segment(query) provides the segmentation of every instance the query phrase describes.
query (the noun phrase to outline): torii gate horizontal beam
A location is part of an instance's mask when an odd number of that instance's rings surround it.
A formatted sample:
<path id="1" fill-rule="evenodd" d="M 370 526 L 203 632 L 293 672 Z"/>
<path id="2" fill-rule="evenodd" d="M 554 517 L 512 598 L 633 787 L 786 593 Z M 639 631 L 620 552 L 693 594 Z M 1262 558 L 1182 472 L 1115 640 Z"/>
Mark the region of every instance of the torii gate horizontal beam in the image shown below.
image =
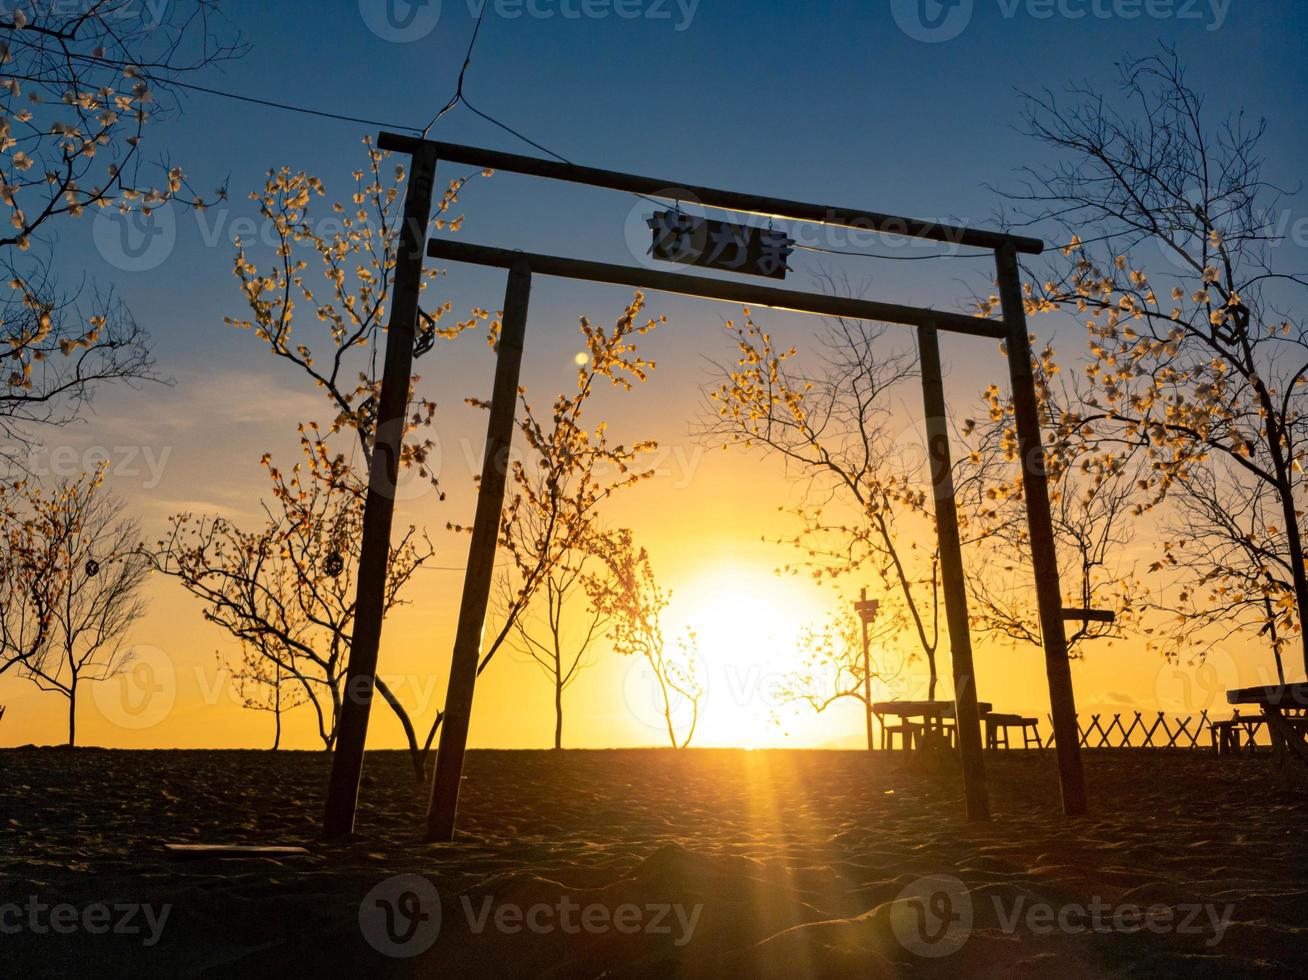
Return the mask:
<path id="1" fill-rule="evenodd" d="M 694 185 L 547 160 L 505 152 L 384 132 L 379 135 L 378 146 L 382 150 L 412 153 L 425 144 L 432 147 L 441 161 L 576 183 L 763 217 L 826 224 L 882 233 L 931 240 L 958 246 L 996 249 L 1009 244 L 1020 254 L 1041 254 L 1045 244 L 1038 239 L 856 209 L 813 204 Z"/>
<path id="2" fill-rule="evenodd" d="M 961 314 L 858 299 L 788 290 L 751 283 L 717 279 L 650 269 L 521 252 L 442 239 L 428 239 L 427 255 L 435 259 L 509 269 L 524 261 L 535 274 L 613 284 L 803 313 L 927 327 L 1003 341 L 1008 333 L 1003 323 Z"/>

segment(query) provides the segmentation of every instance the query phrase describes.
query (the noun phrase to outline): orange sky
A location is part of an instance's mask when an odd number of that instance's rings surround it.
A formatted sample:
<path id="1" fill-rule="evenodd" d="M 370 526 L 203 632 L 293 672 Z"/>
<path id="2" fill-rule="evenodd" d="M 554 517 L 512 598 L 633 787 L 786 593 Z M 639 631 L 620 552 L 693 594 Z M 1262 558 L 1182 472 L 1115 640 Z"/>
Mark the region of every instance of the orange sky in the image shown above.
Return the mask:
<path id="1" fill-rule="evenodd" d="M 802 627 L 821 623 L 837 596 L 802 577 L 776 577 L 774 569 L 795 557 L 790 547 L 769 542 L 791 526 L 777 508 L 797 503 L 797 486 L 774 461 L 706 448 L 688 433 L 700 409 L 698 387 L 712 372 L 686 351 L 726 360 L 732 353 L 720 325 L 731 308 L 699 303 L 654 332 L 645 348 L 656 360 L 677 360 L 677 370 L 659 369 L 645 386 L 627 395 L 605 394 L 599 403 L 618 440 L 653 437 L 661 443 L 657 477 L 622 495 L 603 515 L 609 526 L 631 526 L 651 551 L 657 575 L 675 593 L 668 613 L 669 635 L 686 626 L 697 629 L 708 690 L 695 745 L 858 746 L 864 727 L 856 704 L 848 702 L 822 714 L 776 703 L 773 683 L 795 664 L 795 638 Z M 168 515 L 185 509 L 252 518 L 256 497 L 266 489 L 257 458 L 266 447 L 290 459 L 295 421 L 323 414 L 295 375 L 259 360 L 254 338 L 231 331 L 231 341 L 252 351 L 249 371 L 180 375 L 176 387 L 108 394 L 88 422 L 61 433 L 63 460 L 45 457 L 47 467 L 74 466 L 98 446 L 111 458 L 112 482 L 154 540 Z M 131 634 L 142 655 L 135 673 L 91 688 L 79 711 L 79 742 L 122 747 L 263 747 L 271 742 L 272 718 L 240 707 L 220 658 L 235 648 L 173 580 L 152 580 L 150 611 Z M 424 732 L 443 697 L 467 540 L 439 530 L 472 514 L 471 474 L 484 436 L 484 415 L 460 403 L 489 383 L 491 361 L 481 338 L 465 337 L 441 347 L 422 365 L 425 387 L 440 398 L 441 477 L 450 497 L 443 503 L 416 481 L 401 493 L 396 521 L 425 524 L 437 545 L 436 568 L 420 572 L 407 594 L 411 602 L 386 622 L 381 668 Z M 1238 682 L 1257 683 L 1259 659 L 1219 649 L 1203 670 L 1170 667 L 1136 641 L 1094 648 L 1073 669 L 1081 712 L 1225 709 L 1221 693 Z M 660 745 L 665 739 L 638 664 L 614 655 L 600 642 L 591 667 L 567 693 L 566 746 Z M 544 674 L 522 657 L 502 655 L 480 684 L 470 735 L 473 747 L 545 747 L 553 739 L 552 691 Z M 1043 657 L 1035 648 L 1015 650 L 976 637 L 980 695 L 1001 710 L 1046 715 Z M 64 701 L 11 674 L 0 679 L 1 745 L 56 742 L 65 733 Z M 540 317 L 530 327 L 524 382 L 536 394 L 566 389 L 575 375 L 567 339 L 575 325 Z M 971 406 L 987 370 L 999 378 L 1004 363 L 987 341 L 953 337 L 945 345 L 951 403 L 957 413 Z M 309 711 L 303 708 L 287 715 L 284 747 L 317 748 Z M 369 745 L 399 748 L 403 733 L 388 709 L 375 707 Z M 759 318 L 802 346 L 815 324 L 805 318 L 764 312 Z M 587 290 L 586 312 L 617 311 L 625 290 Z M 925 664 L 918 663 L 890 695 L 924 696 Z M 921 445 L 914 405 L 899 405 L 904 445 Z M 547 330 L 552 342 L 531 343 Z M 667 307 L 654 297 L 649 312 Z M 849 581 L 846 596 L 865 582 Z"/>

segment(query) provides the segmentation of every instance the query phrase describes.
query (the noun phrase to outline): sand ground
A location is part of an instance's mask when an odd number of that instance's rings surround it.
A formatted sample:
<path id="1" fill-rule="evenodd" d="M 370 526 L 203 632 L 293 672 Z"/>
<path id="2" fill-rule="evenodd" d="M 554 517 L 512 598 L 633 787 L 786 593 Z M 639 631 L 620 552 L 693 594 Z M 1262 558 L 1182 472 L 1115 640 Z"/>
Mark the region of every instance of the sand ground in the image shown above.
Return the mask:
<path id="1" fill-rule="evenodd" d="M 974 826 L 961 820 L 961 786 L 952 770 L 877 753 L 696 751 L 476 752 L 469 754 L 458 841 L 426 846 L 418 838 L 426 798 L 400 753 L 369 754 L 355 842 L 328 847 L 317 838 L 328 760 L 312 753 L 12 749 L 0 751 L 0 976 L 724 977 L 1287 977 L 1308 975 L 1308 802 L 1279 792 L 1268 757 L 1219 760 L 1207 753 L 1128 750 L 1085 754 L 1093 816 L 1071 821 L 1060 816 L 1052 753 L 1007 752 L 988 760 L 995 820 Z M 303 844 L 308 857 L 173 862 L 160 849 L 164 842 Z"/>

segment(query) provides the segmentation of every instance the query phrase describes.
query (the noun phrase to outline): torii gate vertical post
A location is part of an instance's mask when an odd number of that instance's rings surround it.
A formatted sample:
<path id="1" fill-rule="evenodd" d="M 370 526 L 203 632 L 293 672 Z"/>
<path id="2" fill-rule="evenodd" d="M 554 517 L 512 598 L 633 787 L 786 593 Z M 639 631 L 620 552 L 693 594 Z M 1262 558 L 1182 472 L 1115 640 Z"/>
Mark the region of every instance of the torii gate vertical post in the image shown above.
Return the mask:
<path id="1" fill-rule="evenodd" d="M 917 330 L 929 455 L 934 495 L 934 510 L 950 644 L 955 695 L 955 721 L 964 781 L 966 819 L 976 822 L 989 820 L 990 811 L 982 746 L 976 681 L 967 604 L 966 577 L 963 562 L 944 396 L 937 328 L 922 325 Z"/>
<path id="2" fill-rule="evenodd" d="M 524 258 L 510 267 L 497 356 L 484 458 L 447 691 L 445 708 L 428 813 L 426 840 L 433 842 L 452 841 L 486 613 L 492 581 L 508 472 L 532 279 L 531 268 Z"/>
<path id="3" fill-rule="evenodd" d="M 399 241 L 384 364 L 366 498 L 357 585 L 355 620 L 337 731 L 326 806 L 324 832 L 329 839 L 348 836 L 353 829 L 384 614 L 391 531 L 404 428 L 410 394 L 413 354 L 426 238 L 437 163 L 436 148 L 428 143 L 414 146 Z M 384 133 L 378 147 L 389 149 Z"/>
<path id="4" fill-rule="evenodd" d="M 996 265 L 1003 316 L 1007 331 L 1006 346 L 1012 385 L 1016 426 L 1021 459 L 1036 588 L 1047 675 L 1064 813 L 1070 816 L 1085 814 L 1087 807 L 1074 693 L 1064 624 L 1061 591 L 1038 406 L 1032 367 L 1032 351 L 1026 322 L 1017 253 L 1011 242 L 996 248 Z"/>

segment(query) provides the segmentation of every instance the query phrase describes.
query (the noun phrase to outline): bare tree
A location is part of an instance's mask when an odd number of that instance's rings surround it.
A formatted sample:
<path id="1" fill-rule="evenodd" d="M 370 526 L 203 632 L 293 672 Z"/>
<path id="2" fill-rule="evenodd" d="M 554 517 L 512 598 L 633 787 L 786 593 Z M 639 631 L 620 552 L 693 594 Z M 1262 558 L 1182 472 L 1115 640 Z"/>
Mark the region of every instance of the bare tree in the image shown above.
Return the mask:
<path id="1" fill-rule="evenodd" d="M 661 710 L 671 748 L 685 749 L 693 739 L 699 718 L 699 704 L 704 692 L 696 670 L 695 634 L 691 631 L 668 646 L 663 631 L 662 616 L 672 596 L 656 582 L 648 554 L 644 548 L 636 549 L 631 530 L 622 529 L 596 535 L 594 551 L 603 571 L 587 575 L 584 584 L 594 607 L 609 623 L 609 635 L 616 653 L 643 658 L 659 693 Z M 689 719 L 681 723 L 684 733 L 678 731 L 678 715 L 682 710 L 690 712 Z"/>
<path id="2" fill-rule="evenodd" d="M 386 155 L 365 138 L 367 165 L 356 172 L 350 203 L 333 203 L 325 221 L 313 207 L 327 192 L 318 177 L 284 168 L 268 172 L 263 189 L 250 195 L 278 239 L 263 269 L 247 247 L 239 242 L 233 270 L 249 308 L 249 318 L 228 318 L 231 325 L 253 333 L 273 356 L 294 366 L 325 397 L 333 418 L 325 428 L 312 421 L 300 426 L 305 463 L 287 479 L 264 457 L 273 479 L 275 504 L 266 508 L 266 526 L 259 532 L 246 532 L 227 519 L 178 515 L 154 556 L 155 564 L 208 604 L 206 614 L 243 642 L 243 659 L 253 651 L 296 682 L 316 712 L 319 735 L 329 750 L 333 743 L 354 613 L 354 581 L 380 389 L 377 355 L 386 319 L 402 219 L 403 166 L 383 177 Z M 435 402 L 415 397 L 406 416 L 401 468 L 414 471 L 440 495 L 438 480 L 428 465 Z M 400 602 L 399 592 L 432 553 L 427 538 L 411 526 L 392 547 L 386 609 Z M 475 311 L 468 320 L 447 329 L 438 323 L 451 309 L 447 304 L 423 314 L 418 353 L 490 317 L 487 311 Z M 381 677 L 376 688 L 401 723 L 416 772 L 421 778 L 431 738 L 421 745 L 408 711 Z M 457 228 L 462 219 L 444 217 L 469 177 L 451 182 L 437 206 L 432 228 Z M 421 285 L 424 290 L 439 271 L 428 270 Z M 353 449 L 349 458 L 335 446 L 343 441 Z M 304 322 L 326 333 L 314 340 Z M 310 268 L 315 266 L 321 280 L 315 284 Z"/>
<path id="3" fill-rule="evenodd" d="M 646 380 L 654 365 L 640 356 L 636 341 L 662 322 L 662 318 L 641 319 L 645 298 L 638 292 L 610 331 L 582 317 L 579 326 L 586 348 L 586 359 L 578 368 L 575 392 L 555 396 L 548 419 L 539 418 L 524 389 L 519 390 L 519 429 L 526 447 L 525 457 L 512 460 L 512 494 L 501 515 L 498 544 L 505 559 L 498 577 L 496 601 L 489 614 L 492 626 L 479 663 L 478 676 L 486 670 L 500 649 L 515 635 L 528 655 L 562 642 L 564 609 L 578 589 L 594 537 L 598 511 L 616 493 L 653 475 L 642 459 L 656 447 L 652 441 L 613 443 L 606 420 L 591 424 L 586 416 L 604 382 L 624 394 Z M 593 623 L 574 659 L 560 651 L 558 667 L 546 671 L 555 679 L 556 743 L 562 738 L 562 693 L 580 670 L 595 627 Z M 546 608 L 529 625 L 524 619 L 534 604 L 539 606 L 543 589 Z M 438 713 L 427 739 L 429 745 L 445 715 Z M 488 338 L 493 349 L 498 340 L 498 324 L 493 324 Z M 488 409 L 486 401 L 470 397 L 469 403 Z M 545 656 L 542 666 L 551 664 L 553 656 Z M 471 530 L 451 524 L 453 530 Z"/>
<path id="4" fill-rule="evenodd" d="M 802 659 L 799 667 L 784 677 L 777 691 L 778 703 L 805 705 L 819 715 L 847 699 L 857 702 L 866 717 L 872 718 L 872 702 L 868 696 L 869 689 L 880 688 L 902 676 L 911 659 L 899 644 L 899 637 L 908 624 L 903 614 L 882 607 L 875 622 L 869 625 L 867 662 L 865 667 L 863 644 L 863 623 L 846 602 L 841 602 L 840 611 L 832 613 L 823 625 L 806 628 L 800 636 L 798 647 Z"/>
<path id="5" fill-rule="evenodd" d="M 351 483 L 351 471 L 344 457 L 331 454 L 318 430 L 305 430 L 301 443 L 305 461 L 286 474 L 264 458 L 272 484 L 273 503 L 264 503 L 265 523 L 258 531 L 245 531 L 228 518 L 175 515 L 167 535 L 149 555 L 156 570 L 173 577 L 205 604 L 204 617 L 227 631 L 242 644 L 244 672 L 250 680 L 268 685 L 270 667 L 277 681 L 276 696 L 286 679 L 297 685 L 314 712 L 319 737 L 328 751 L 334 746 L 355 612 L 357 569 L 362 536 L 364 489 Z M 433 551 L 425 537 L 410 526 L 390 551 L 384 608 L 389 611 L 401 603 L 400 593 Z M 415 773 L 422 778 L 424 755 L 409 723 L 406 730 Z M 377 690 L 405 722 L 407 717 L 384 679 L 377 678 Z M 268 662 L 260 670 L 248 668 L 251 655 Z"/>
<path id="6" fill-rule="evenodd" d="M 883 326 L 841 319 L 827 321 L 813 369 L 805 371 L 794 366 L 798 350 L 780 348 L 746 311 L 745 321 L 726 325 L 740 353 L 734 366 L 719 366 L 720 376 L 709 391 L 710 411 L 701 432 L 710 443 L 756 449 L 780 459 L 803 482 L 805 501 L 792 512 L 802 527 L 788 542 L 805 554 L 799 565 L 818 578 L 836 578 L 869 568 L 900 596 L 906 623 L 929 670 L 929 696 L 934 698 L 938 677 L 936 659 L 941 637 L 939 572 L 934 540 L 927 495 L 920 485 L 920 474 L 897 437 L 904 427 L 895 421 L 891 399 L 899 385 L 916 377 L 916 355 L 910 351 L 885 350 Z"/>
<path id="7" fill-rule="evenodd" d="M 291 674 L 283 668 L 282 661 L 274 648 L 275 640 L 267 635 L 243 644 L 241 661 L 231 675 L 242 704 L 247 709 L 266 712 L 273 716 L 274 730 L 271 751 L 277 751 L 280 747 L 283 730 L 283 715 L 307 702 L 307 695 Z"/>
<path id="8" fill-rule="evenodd" d="M 1030 311 L 1068 310 L 1087 324 L 1092 352 L 1085 403 L 1066 427 L 1144 458 L 1145 508 L 1170 503 L 1170 526 L 1155 573 L 1171 568 L 1180 579 L 1180 590 L 1154 602 L 1182 627 L 1166 634 L 1174 643 L 1200 639 L 1212 625 L 1265 637 L 1274 652 L 1297 638 L 1308 667 L 1308 584 L 1303 541 L 1304 384 L 1308 379 L 1308 330 L 1295 310 L 1308 276 L 1274 266 L 1279 190 L 1263 177 L 1259 150 L 1266 124 L 1248 122 L 1242 114 L 1212 124 L 1174 52 L 1127 62 L 1121 68 L 1123 112 L 1093 88 L 1073 87 L 1068 102 L 1048 92 L 1028 98 L 1026 120 L 1030 135 L 1065 155 L 1064 162 L 1032 173 L 1014 198 L 1026 222 L 1058 227 L 1068 237 L 1062 260 L 1027 287 Z"/>
<path id="9" fill-rule="evenodd" d="M 3 580 L 0 586 L 0 616 L 5 644 L 0 672 L 13 667 L 43 690 L 60 694 L 68 701 L 68 745 L 76 744 L 76 712 L 81 683 L 104 680 L 120 672 L 131 661 L 130 651 L 123 649 L 127 633 L 146 608 L 139 592 L 149 572 L 149 564 L 142 553 L 139 526 L 134 520 L 122 516 L 122 503 L 103 493 L 103 471 L 61 484 L 49 492 L 26 484 L 19 491 L 20 503 L 3 539 Z"/>
<path id="10" fill-rule="evenodd" d="M 34 441 L 33 426 L 69 421 L 104 381 L 140 381 L 154 377 L 145 333 L 111 293 L 66 286 L 55 274 L 55 230 L 61 222 L 109 207 L 143 216 L 172 200 L 186 207 L 203 207 L 208 201 L 189 187 L 181 169 L 164 161 L 151 167 L 142 160 L 146 123 L 175 110 L 177 76 L 243 53 L 239 37 L 221 27 L 214 0 L 196 0 L 156 5 L 117 0 L 64 4 L 22 0 L 0 13 L 0 204 L 7 208 L 6 233 L 0 235 L 0 262 L 10 283 L 0 300 L 0 434 L 23 445 Z"/>
<path id="11" fill-rule="evenodd" d="M 604 634 L 609 619 L 603 611 L 588 603 L 580 610 L 578 599 L 586 600 L 584 585 L 588 555 L 583 552 L 578 556 L 551 568 L 544 577 L 543 588 L 538 589 L 537 599 L 528 610 L 535 615 L 519 615 L 514 621 L 516 648 L 538 665 L 552 685 L 555 718 L 554 733 L 554 749 L 562 749 L 564 718 L 564 695 L 588 664 L 587 656 L 597 638 Z"/>
<path id="12" fill-rule="evenodd" d="M 1113 613 L 1112 623 L 1086 618 L 1067 637 L 1069 651 L 1077 656 L 1086 641 L 1119 639 L 1140 622 L 1135 599 L 1140 587 L 1127 551 L 1133 539 L 1132 521 L 1140 502 L 1141 461 L 1099 443 L 1090 427 L 1078 428 L 1072 423 L 1083 400 L 1080 391 L 1060 372 L 1052 346 L 1045 346 L 1032 364 L 1043 431 L 1053 435 L 1044 445 L 1053 526 L 1065 607 Z M 980 421 L 967 419 L 957 437 L 963 451 L 954 465 L 960 505 L 971 528 L 969 555 L 969 610 L 974 627 L 1020 645 L 1042 645 L 1039 617 L 1030 597 L 1030 543 L 1012 400 L 993 385 L 984 394 Z"/>

